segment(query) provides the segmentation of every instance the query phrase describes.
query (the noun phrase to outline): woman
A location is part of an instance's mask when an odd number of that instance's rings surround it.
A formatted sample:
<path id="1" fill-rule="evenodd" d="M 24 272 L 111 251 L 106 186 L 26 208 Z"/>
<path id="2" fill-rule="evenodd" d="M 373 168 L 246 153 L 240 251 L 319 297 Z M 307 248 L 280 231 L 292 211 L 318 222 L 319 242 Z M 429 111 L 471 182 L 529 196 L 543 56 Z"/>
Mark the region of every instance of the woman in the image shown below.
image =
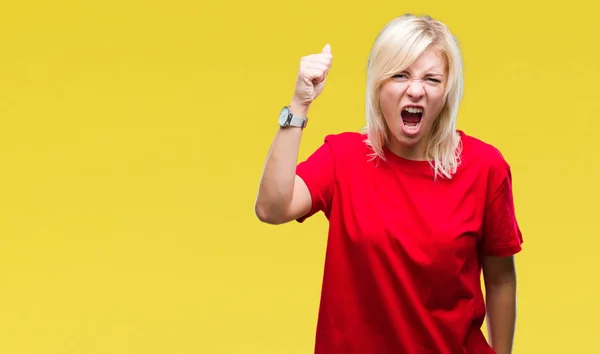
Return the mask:
<path id="1" fill-rule="evenodd" d="M 280 224 L 295 220 L 302 222 L 320 210 L 326 215 L 330 224 L 315 347 L 315 353 L 453 353 L 511 353 L 516 315 L 516 279 L 513 255 L 521 250 L 522 237 L 514 212 L 510 167 L 496 148 L 456 129 L 456 118 L 462 93 L 462 59 L 456 40 L 444 24 L 427 16 L 403 15 L 386 25 L 376 39 L 368 61 L 366 126 L 365 133 L 350 132 L 326 136 L 323 145 L 306 160 L 296 165 L 300 140 L 311 104 L 322 91 L 332 63 L 331 49 L 327 44 L 322 52 L 304 57 L 301 62 L 293 98 L 279 116 L 280 125 L 267 158 L 255 206 L 257 217 L 265 223 Z M 487 312 L 490 344 L 486 341 L 481 328 Z M 484 302 L 479 278 L 483 269 L 486 297 Z"/>

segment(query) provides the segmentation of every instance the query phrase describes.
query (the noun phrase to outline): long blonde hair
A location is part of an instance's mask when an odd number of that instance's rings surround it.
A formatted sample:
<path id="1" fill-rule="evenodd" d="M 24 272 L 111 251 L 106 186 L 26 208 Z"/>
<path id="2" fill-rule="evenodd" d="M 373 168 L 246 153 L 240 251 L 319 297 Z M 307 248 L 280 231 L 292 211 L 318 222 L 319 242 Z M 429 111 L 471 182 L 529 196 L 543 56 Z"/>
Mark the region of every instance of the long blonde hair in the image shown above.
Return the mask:
<path id="1" fill-rule="evenodd" d="M 460 162 L 460 139 L 456 132 L 456 123 L 459 104 L 463 93 L 462 56 L 456 39 L 445 24 L 428 16 L 419 16 L 407 14 L 391 20 L 379 33 L 370 53 L 367 68 L 366 99 L 366 125 L 364 129 L 367 136 L 366 142 L 373 151 L 373 156 L 385 160 L 383 148 L 390 136 L 379 103 L 379 93 L 381 84 L 395 74 L 406 69 L 430 46 L 434 46 L 447 60 L 448 79 L 444 95 L 444 104 L 440 114 L 435 121 L 430 134 L 427 138 L 426 155 L 432 166 L 435 176 L 452 177 Z"/>

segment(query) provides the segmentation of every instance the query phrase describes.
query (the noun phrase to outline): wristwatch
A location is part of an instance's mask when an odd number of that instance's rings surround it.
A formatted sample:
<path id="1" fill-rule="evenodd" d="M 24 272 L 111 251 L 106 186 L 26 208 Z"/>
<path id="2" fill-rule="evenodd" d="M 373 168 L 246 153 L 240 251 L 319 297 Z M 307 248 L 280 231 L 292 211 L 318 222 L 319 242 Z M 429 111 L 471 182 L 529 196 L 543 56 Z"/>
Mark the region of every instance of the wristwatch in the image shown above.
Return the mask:
<path id="1" fill-rule="evenodd" d="M 285 106 L 281 111 L 279 117 L 279 124 L 281 128 L 290 127 L 294 127 L 305 128 L 307 124 L 308 118 L 304 117 L 295 116 L 292 112 L 289 106 Z"/>

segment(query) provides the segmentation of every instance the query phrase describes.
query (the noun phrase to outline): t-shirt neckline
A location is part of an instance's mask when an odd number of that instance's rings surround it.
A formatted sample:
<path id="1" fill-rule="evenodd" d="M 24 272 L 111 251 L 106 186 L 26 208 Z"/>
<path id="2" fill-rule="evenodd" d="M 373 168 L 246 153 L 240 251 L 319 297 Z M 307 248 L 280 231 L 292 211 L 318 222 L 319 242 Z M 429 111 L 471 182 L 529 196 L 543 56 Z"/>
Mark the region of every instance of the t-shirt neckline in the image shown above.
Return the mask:
<path id="1" fill-rule="evenodd" d="M 433 161 L 429 160 L 415 160 L 406 158 L 398 155 L 393 152 L 385 145 L 383 147 L 384 155 L 387 160 L 392 162 L 396 165 L 400 167 L 404 167 L 426 173 L 433 174 Z M 459 143 L 464 144 L 464 137 L 467 135 L 461 130 L 455 130 L 459 135 L 461 142 Z"/>

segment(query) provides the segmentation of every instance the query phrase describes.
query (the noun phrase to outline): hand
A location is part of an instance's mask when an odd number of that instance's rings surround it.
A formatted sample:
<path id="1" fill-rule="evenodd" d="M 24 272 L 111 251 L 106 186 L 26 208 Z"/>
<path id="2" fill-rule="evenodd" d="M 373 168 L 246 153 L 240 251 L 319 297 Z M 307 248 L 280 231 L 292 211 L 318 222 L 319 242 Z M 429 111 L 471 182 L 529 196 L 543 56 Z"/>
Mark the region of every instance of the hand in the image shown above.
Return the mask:
<path id="1" fill-rule="evenodd" d="M 301 59 L 293 100 L 293 104 L 304 108 L 305 109 L 319 96 L 323 89 L 332 63 L 332 57 L 330 45 L 326 44 L 321 53 L 306 56 Z"/>

